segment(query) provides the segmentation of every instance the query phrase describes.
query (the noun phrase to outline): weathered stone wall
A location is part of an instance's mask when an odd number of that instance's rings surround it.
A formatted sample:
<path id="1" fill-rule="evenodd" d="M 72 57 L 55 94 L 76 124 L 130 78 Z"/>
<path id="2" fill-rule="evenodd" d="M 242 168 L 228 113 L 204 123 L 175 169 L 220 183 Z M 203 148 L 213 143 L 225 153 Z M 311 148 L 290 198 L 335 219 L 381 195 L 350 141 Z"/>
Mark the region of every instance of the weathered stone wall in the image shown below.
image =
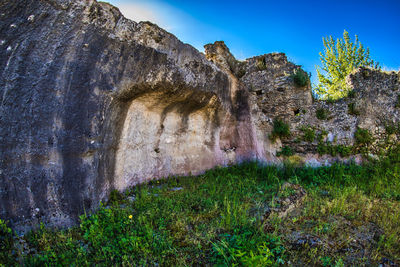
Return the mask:
<path id="1" fill-rule="evenodd" d="M 283 145 L 289 146 L 306 161 L 313 165 L 337 160 L 337 156 L 317 154 L 317 138 L 311 142 L 300 141 L 302 126 L 313 127 L 318 131 L 327 131 L 324 142 L 352 145 L 357 127 L 370 129 L 378 138 L 388 121 L 398 123 L 397 97 L 399 90 L 399 74 L 362 69 L 349 76 L 349 84 L 354 87 L 355 96 L 332 104 L 312 100 L 310 86 L 296 87 L 291 74 L 300 67 L 287 61 L 285 54 L 273 53 L 237 62 L 223 42 L 206 45 L 206 56 L 150 22 L 138 23 L 125 19 L 116 7 L 91 0 L 20 0 L 12 1 L 0 0 L 0 119 L 0 217 L 11 221 L 18 230 L 41 221 L 54 225 L 72 225 L 84 210 L 89 211 L 95 209 L 101 200 L 106 198 L 111 189 L 123 190 L 128 187 L 152 179 L 174 175 L 197 174 L 215 166 L 237 163 L 246 160 L 257 160 L 268 163 L 280 163 L 284 158 L 276 155 Z M 269 137 L 273 130 L 273 122 L 278 117 L 290 125 L 292 135 L 288 138 L 271 141 Z M 324 120 L 317 119 L 315 113 L 322 108 L 329 110 L 329 117 Z M 350 101 L 360 115 L 347 114 Z"/>
<path id="2" fill-rule="evenodd" d="M 22 225 L 41 220 L 54 225 L 71 225 L 84 210 L 88 211 L 98 206 L 100 200 L 105 198 L 113 187 L 122 190 L 129 186 L 154 178 L 177 174 L 197 173 L 216 166 L 251 158 L 254 139 L 243 126 L 250 119 L 246 108 L 247 99 L 231 93 L 233 86 L 229 77 L 191 46 L 181 43 L 177 38 L 148 22 L 138 23 L 125 19 L 118 10 L 110 5 L 94 1 L 38 0 L 0 1 L 0 69 L 1 120 L 0 125 L 0 217 Z M 237 148 L 233 155 L 230 151 L 233 145 Z"/>
<path id="3" fill-rule="evenodd" d="M 319 166 L 323 164 L 330 164 L 338 160 L 343 161 L 354 160 L 359 163 L 363 160 L 361 154 L 377 154 L 389 146 L 398 143 L 400 136 L 400 72 L 387 72 L 366 68 L 359 68 L 347 77 L 347 84 L 352 90 L 350 96 L 335 102 L 317 100 L 313 99 L 309 85 L 302 87 L 296 86 L 293 80 L 293 72 L 301 67 L 287 61 L 285 54 L 280 53 L 273 53 L 248 59 L 244 62 L 246 71 L 240 80 L 251 94 L 250 101 L 252 105 L 252 117 L 259 133 L 258 140 L 262 140 L 265 149 L 262 154 L 272 156 L 272 160 L 268 157 L 263 158 L 269 161 L 280 162 L 286 157 L 276 157 L 276 153 L 284 146 L 290 147 L 296 155 L 300 156 L 303 163 L 313 166 Z M 273 122 L 277 117 L 290 125 L 291 137 L 278 139 L 273 142 L 268 138 L 273 132 Z M 367 147 L 363 147 L 355 141 L 355 134 L 358 129 L 366 130 L 370 133 L 372 141 Z M 313 132 L 315 136 L 312 141 L 305 137 L 307 130 Z M 318 118 L 317 112 L 324 112 L 325 118 Z M 342 153 L 342 149 L 347 149 L 346 153 Z M 261 68 L 259 62 L 264 62 Z M 324 148 L 329 150 L 324 152 Z"/>
<path id="4" fill-rule="evenodd" d="M 249 93 L 249 108 L 256 133 L 259 150 L 257 154 L 261 161 L 279 163 L 289 158 L 279 154 L 283 146 L 290 148 L 297 161 L 313 166 L 329 164 L 338 160 L 343 161 L 353 160 L 359 163 L 362 161 L 362 154 L 376 155 L 389 146 L 398 143 L 400 136 L 399 96 L 400 92 L 400 72 L 384 72 L 367 68 L 359 68 L 347 77 L 347 84 L 353 90 L 349 97 L 334 102 L 314 100 L 312 96 L 310 84 L 300 87 L 295 84 L 293 75 L 300 67 L 288 61 L 284 53 L 273 53 L 255 57 L 241 61 L 237 61 L 223 42 L 206 45 L 206 57 L 212 61 L 229 75 L 235 77 L 242 88 Z M 275 119 L 280 119 L 290 127 L 291 136 L 271 140 Z M 356 133 L 359 129 L 370 134 L 371 142 L 367 144 L 360 144 L 355 138 Z"/>

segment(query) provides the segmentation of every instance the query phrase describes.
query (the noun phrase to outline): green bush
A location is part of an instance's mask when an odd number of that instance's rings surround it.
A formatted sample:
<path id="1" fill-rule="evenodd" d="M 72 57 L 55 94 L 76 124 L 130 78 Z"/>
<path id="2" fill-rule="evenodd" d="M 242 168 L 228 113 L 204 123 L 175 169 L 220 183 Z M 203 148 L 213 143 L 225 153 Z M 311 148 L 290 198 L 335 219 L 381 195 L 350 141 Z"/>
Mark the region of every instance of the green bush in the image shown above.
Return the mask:
<path id="1" fill-rule="evenodd" d="M 281 148 L 281 151 L 278 151 L 276 154 L 276 156 L 281 157 L 279 156 L 283 156 L 288 157 L 293 155 L 293 151 L 290 146 L 289 146 L 286 145 Z"/>
<path id="2" fill-rule="evenodd" d="M 316 117 L 320 120 L 326 120 L 328 118 L 329 114 L 329 110 L 322 108 L 320 108 L 316 110 Z"/>
<path id="3" fill-rule="evenodd" d="M 390 122 L 386 123 L 385 124 L 385 133 L 388 135 L 396 134 L 400 133 L 400 124 L 396 125 L 394 123 Z"/>
<path id="4" fill-rule="evenodd" d="M 308 126 L 304 126 L 299 129 L 303 132 L 303 140 L 309 142 L 313 142 L 315 138 L 316 134 L 315 130 L 312 127 Z"/>
<path id="5" fill-rule="evenodd" d="M 234 266 L 238 265 L 243 266 L 276 266 L 284 263 L 283 258 L 285 249 L 279 237 L 261 232 L 255 232 L 250 228 L 245 228 L 241 227 L 236 229 L 231 233 L 225 233 L 220 236 L 218 241 L 213 242 L 212 261 L 216 266 Z"/>
<path id="6" fill-rule="evenodd" d="M 347 157 L 351 155 L 352 154 L 352 150 L 353 148 L 351 146 L 339 145 L 337 146 L 337 150 L 341 157 Z"/>
<path id="7" fill-rule="evenodd" d="M 294 82 L 297 87 L 303 87 L 309 84 L 309 77 L 307 73 L 301 69 L 296 69 L 293 75 L 292 76 Z"/>
<path id="8" fill-rule="evenodd" d="M 317 150 L 318 154 L 323 155 L 328 154 L 334 157 L 338 155 L 338 154 L 342 157 L 347 157 L 353 154 L 353 148 L 352 146 L 340 145 L 334 145 L 330 143 L 325 143 L 321 141 L 318 143 Z"/>
<path id="9" fill-rule="evenodd" d="M 369 129 L 365 129 L 357 128 L 356 133 L 355 131 L 354 136 L 356 143 L 356 144 L 361 145 L 368 145 L 372 144 L 373 140 L 372 136 L 368 130 Z"/>
<path id="10" fill-rule="evenodd" d="M 290 137 L 291 134 L 289 125 L 281 119 L 275 118 L 273 122 L 273 130 L 270 136 L 269 136 L 271 141 L 275 141 L 278 137 L 282 139 Z"/>
<path id="11" fill-rule="evenodd" d="M 266 65 L 266 61 L 265 56 L 263 56 L 258 58 L 257 57 L 256 65 L 259 71 L 265 70 L 267 68 Z"/>
<path id="12" fill-rule="evenodd" d="M 316 93 L 319 97 L 324 99 L 331 98 L 335 100 L 347 96 L 351 88 L 349 88 L 346 82 L 346 77 L 355 69 L 361 66 L 379 68 L 379 64 L 370 59 L 369 54 L 369 48 L 365 49 L 358 39 L 357 34 L 355 37 L 355 42 L 351 41 L 350 37 L 347 31 L 344 31 L 343 35 L 343 39 L 339 38 L 335 41 L 332 36 L 323 39 L 324 51 L 320 54 L 321 66 L 317 66 L 317 75 L 319 82 L 315 89 Z"/>
<path id="13" fill-rule="evenodd" d="M 355 98 L 356 94 L 354 90 L 350 90 L 348 93 L 347 97 L 350 98 Z"/>
<path id="14" fill-rule="evenodd" d="M 10 265 L 14 263 L 15 259 L 15 258 L 12 252 L 14 244 L 13 233 L 11 229 L 7 226 L 6 222 L 0 219 L 0 267 L 2 264 L 6 265 Z"/>

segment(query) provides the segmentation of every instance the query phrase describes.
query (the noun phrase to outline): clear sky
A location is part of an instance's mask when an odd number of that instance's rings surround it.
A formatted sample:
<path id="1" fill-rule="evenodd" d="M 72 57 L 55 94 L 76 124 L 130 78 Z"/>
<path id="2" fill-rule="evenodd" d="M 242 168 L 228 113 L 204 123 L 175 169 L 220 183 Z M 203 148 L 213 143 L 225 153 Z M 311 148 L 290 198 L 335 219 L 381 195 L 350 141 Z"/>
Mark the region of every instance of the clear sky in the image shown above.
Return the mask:
<path id="1" fill-rule="evenodd" d="M 335 38 L 341 37 L 345 28 L 352 38 L 357 34 L 362 44 L 370 49 L 372 59 L 378 61 L 385 70 L 400 70 L 400 0 L 334 0 L 330 1 L 316 0 L 293 1 L 289 0 L 260 1 L 246 0 L 237 1 L 211 0 L 102 0 L 117 6 L 125 16 L 136 21 L 149 20 L 177 36 L 181 40 L 192 45 L 200 51 L 204 51 L 203 44 L 223 39 L 236 58 L 241 59 L 272 52 L 284 52 L 292 62 L 303 66 L 305 70 L 312 73 L 314 82 L 316 76 L 315 65 L 319 64 L 319 52 L 323 50 L 322 38 L 331 35 Z"/>

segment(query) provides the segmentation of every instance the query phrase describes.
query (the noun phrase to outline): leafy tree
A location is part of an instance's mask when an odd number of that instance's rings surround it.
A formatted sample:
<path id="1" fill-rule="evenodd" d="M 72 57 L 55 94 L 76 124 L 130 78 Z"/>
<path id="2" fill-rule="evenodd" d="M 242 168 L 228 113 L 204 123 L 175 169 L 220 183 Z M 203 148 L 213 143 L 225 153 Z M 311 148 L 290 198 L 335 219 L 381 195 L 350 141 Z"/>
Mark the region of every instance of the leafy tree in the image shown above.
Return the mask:
<path id="1" fill-rule="evenodd" d="M 355 35 L 355 42 L 353 43 L 350 38 L 348 32 L 344 29 L 343 39 L 338 38 L 336 41 L 330 36 L 326 38 L 323 38 L 324 51 L 320 53 L 321 66 L 316 67 L 319 83 L 315 89 L 317 96 L 323 99 L 338 99 L 347 96 L 350 90 L 346 84 L 345 80 L 346 76 L 352 72 L 356 68 L 363 66 L 379 68 L 379 64 L 370 59 L 369 53 L 369 48 L 365 48 L 359 41 L 357 35 Z"/>

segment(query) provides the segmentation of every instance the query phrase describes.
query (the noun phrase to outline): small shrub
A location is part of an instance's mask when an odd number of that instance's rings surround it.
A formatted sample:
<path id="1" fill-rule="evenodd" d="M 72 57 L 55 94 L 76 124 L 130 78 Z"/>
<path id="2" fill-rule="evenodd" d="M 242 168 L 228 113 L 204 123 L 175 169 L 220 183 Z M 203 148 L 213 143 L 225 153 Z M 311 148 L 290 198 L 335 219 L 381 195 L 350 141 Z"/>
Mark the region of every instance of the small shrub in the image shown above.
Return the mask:
<path id="1" fill-rule="evenodd" d="M 328 146 L 328 152 L 332 157 L 336 157 L 338 153 L 338 152 L 335 145 L 330 144 L 326 145 Z"/>
<path id="2" fill-rule="evenodd" d="M 294 82 L 297 87 L 303 87 L 309 84 L 309 77 L 307 73 L 301 69 L 296 69 L 293 75 L 292 76 Z"/>
<path id="3" fill-rule="evenodd" d="M 316 117 L 320 120 L 325 120 L 327 119 L 329 114 L 329 110 L 322 108 L 320 108 L 316 110 Z"/>
<path id="4" fill-rule="evenodd" d="M 336 148 L 341 157 L 347 157 L 351 155 L 352 153 L 352 147 L 350 146 L 340 145 L 339 144 Z"/>
<path id="5" fill-rule="evenodd" d="M 85 258 L 87 255 L 87 249 L 85 249 L 83 242 L 77 240 L 82 238 L 77 228 L 73 228 L 69 231 L 58 230 L 44 227 L 46 226 L 42 222 L 39 228 L 27 233 L 24 237 L 29 247 L 34 247 L 38 252 L 33 255 L 24 255 L 24 266 L 84 266 L 88 264 Z"/>
<path id="6" fill-rule="evenodd" d="M 357 116 L 361 114 L 360 113 L 358 109 L 356 109 L 355 103 L 349 103 L 348 106 L 348 114 L 351 115 Z"/>
<path id="7" fill-rule="evenodd" d="M 368 145 L 372 143 L 373 141 L 373 140 L 372 136 L 368 130 L 369 129 L 364 129 L 358 128 L 354 134 L 354 136 L 355 140 L 358 145 Z"/>
<path id="8" fill-rule="evenodd" d="M 264 56 L 257 58 L 257 60 L 256 65 L 259 71 L 265 70 L 267 68 L 266 65 L 266 61 L 265 56 Z"/>
<path id="9" fill-rule="evenodd" d="M 319 142 L 317 147 L 317 151 L 319 155 L 323 155 L 328 154 L 328 148 L 326 144 L 322 142 Z"/>
<path id="10" fill-rule="evenodd" d="M 324 138 L 328 135 L 328 132 L 324 130 L 322 130 L 318 133 L 317 138 L 318 142 L 323 142 Z"/>
<path id="11" fill-rule="evenodd" d="M 291 134 L 289 125 L 283 121 L 277 118 L 275 118 L 273 122 L 273 130 L 270 136 L 270 140 L 273 141 L 275 141 L 278 137 L 282 139 L 282 138 L 286 138 L 290 137 Z"/>
<path id="12" fill-rule="evenodd" d="M 281 151 L 277 152 L 276 155 L 277 156 L 279 157 L 282 156 L 288 157 L 293 155 L 293 152 L 290 146 L 289 146 L 286 145 L 281 148 Z"/>
<path id="13" fill-rule="evenodd" d="M 12 254 L 13 247 L 14 245 L 13 234 L 12 230 L 8 227 L 4 221 L 0 219 L 0 265 L 5 264 L 6 266 L 10 264 L 10 266 L 13 265 L 14 261 L 15 260 L 13 255 Z"/>
<path id="14" fill-rule="evenodd" d="M 308 126 L 304 126 L 299 129 L 303 132 L 303 140 L 309 142 L 313 142 L 315 138 L 316 134 L 314 129 L 312 127 Z"/>
<path id="15" fill-rule="evenodd" d="M 327 97 L 326 101 L 328 104 L 332 104 L 336 103 L 337 99 L 331 97 Z"/>
<path id="16" fill-rule="evenodd" d="M 400 125 L 395 125 L 394 123 L 388 122 L 389 123 L 385 123 L 385 131 L 387 135 L 398 134 L 400 130 Z"/>
<path id="17" fill-rule="evenodd" d="M 285 249 L 279 237 L 271 235 L 266 235 L 263 233 L 254 233 L 248 230 L 244 231 L 240 229 L 235 229 L 233 233 L 221 235 L 217 242 L 212 242 L 212 258 L 211 260 L 214 265 L 221 266 L 272 266 L 282 264 L 285 262 L 283 260 Z M 253 236 L 257 234 L 257 239 Z"/>

